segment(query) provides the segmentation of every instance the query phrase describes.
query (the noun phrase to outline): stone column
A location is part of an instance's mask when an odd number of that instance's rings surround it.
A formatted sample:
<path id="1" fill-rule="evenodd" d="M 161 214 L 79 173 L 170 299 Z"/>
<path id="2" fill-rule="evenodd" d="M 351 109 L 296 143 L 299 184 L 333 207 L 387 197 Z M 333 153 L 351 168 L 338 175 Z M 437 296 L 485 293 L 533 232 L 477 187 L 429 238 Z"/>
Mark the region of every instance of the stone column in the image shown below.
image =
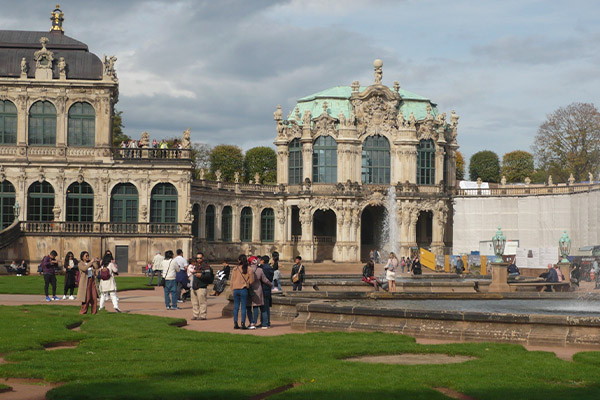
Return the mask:
<path id="1" fill-rule="evenodd" d="M 252 235 L 252 242 L 257 243 L 261 243 L 261 235 L 260 237 L 261 229 L 261 211 L 260 207 L 258 207 L 251 209 L 253 210 L 253 214 Z"/>
<path id="2" fill-rule="evenodd" d="M 215 204 L 215 217 L 214 236 L 214 240 L 217 241 L 221 241 L 222 236 L 221 231 L 222 233 L 222 210 L 223 206 Z"/>
<path id="3" fill-rule="evenodd" d="M 436 146 L 435 161 L 435 180 L 434 184 L 439 184 L 444 178 L 444 160 L 445 152 L 443 146 L 438 145 Z"/>
<path id="4" fill-rule="evenodd" d="M 415 145 L 408 148 L 404 151 L 404 163 L 406 166 L 403 170 L 405 175 L 404 176 L 404 182 L 407 181 L 410 183 L 417 184 L 417 150 Z"/>
<path id="5" fill-rule="evenodd" d="M 68 111 L 66 108 L 66 100 L 64 94 L 57 97 L 55 102 L 57 115 L 56 130 L 56 147 L 65 147 L 67 144 L 67 119 Z"/>
<path id="6" fill-rule="evenodd" d="M 305 142 L 303 138 L 302 143 L 303 171 L 303 176 L 302 180 L 304 181 L 308 178 L 312 183 L 312 167 L 313 147 L 312 138 L 310 142 Z"/>
<path id="7" fill-rule="evenodd" d="M 453 188 L 456 186 L 456 150 L 457 146 L 448 146 L 448 169 L 447 186 Z"/>
<path id="8" fill-rule="evenodd" d="M 28 99 L 26 95 L 20 95 L 17 100 L 15 105 L 17 108 L 18 117 L 17 115 L 18 122 L 17 125 L 17 146 L 27 146 L 27 140 L 28 118 L 29 114 Z"/>
<path id="9" fill-rule="evenodd" d="M 408 232 L 407 241 L 409 245 L 409 247 L 412 247 L 417 246 L 416 237 L 416 225 L 418 221 L 419 211 L 415 210 L 410 213 L 410 218 Z"/>
<path id="10" fill-rule="evenodd" d="M 202 203 L 199 207 L 199 219 L 198 234 L 198 238 L 202 240 L 206 240 L 206 216 L 205 214 L 206 208 Z"/>
<path id="11" fill-rule="evenodd" d="M 234 205 L 233 207 L 232 205 L 232 242 L 236 243 L 241 241 L 240 228 L 241 230 L 241 212 L 240 207 Z"/>
<path id="12" fill-rule="evenodd" d="M 289 180 L 288 172 L 289 172 L 288 168 L 289 156 L 288 143 L 284 142 L 276 141 L 277 151 L 277 184 L 288 184 Z"/>
<path id="13" fill-rule="evenodd" d="M 507 263 L 497 263 L 495 262 L 491 263 L 492 269 L 492 282 L 489 287 L 489 292 L 491 293 L 510 292 L 510 288 L 507 282 Z"/>

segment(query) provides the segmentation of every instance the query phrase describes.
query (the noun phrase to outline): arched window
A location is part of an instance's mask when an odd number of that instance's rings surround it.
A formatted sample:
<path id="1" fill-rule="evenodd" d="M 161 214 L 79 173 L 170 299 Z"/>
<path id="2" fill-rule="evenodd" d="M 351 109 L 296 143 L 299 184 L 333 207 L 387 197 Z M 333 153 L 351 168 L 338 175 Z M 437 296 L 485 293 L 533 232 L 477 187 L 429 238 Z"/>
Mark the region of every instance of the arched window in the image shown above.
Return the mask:
<path id="1" fill-rule="evenodd" d="M 298 184 L 302 184 L 302 172 L 303 168 L 302 153 L 302 145 L 299 139 L 296 138 L 291 141 L 289 145 L 288 170 L 288 183 L 291 185 Z"/>
<path id="2" fill-rule="evenodd" d="M 66 222 L 93 222 L 93 213 L 94 195 L 92 187 L 88 183 L 84 182 L 80 183 L 77 182 L 72 184 L 67 188 L 66 201 Z"/>
<path id="3" fill-rule="evenodd" d="M 390 145 L 388 140 L 386 137 L 379 135 L 374 135 L 366 138 L 362 146 L 362 183 L 367 184 L 390 184 Z"/>
<path id="4" fill-rule="evenodd" d="M 209 205 L 206 210 L 205 219 L 205 223 L 206 241 L 215 241 L 215 208 L 213 205 Z"/>
<path id="5" fill-rule="evenodd" d="M 15 105 L 11 101 L 5 100 L 0 102 L 0 144 L 17 144 L 17 110 Z"/>
<path id="6" fill-rule="evenodd" d="M 225 242 L 232 242 L 232 210 L 231 206 L 225 206 L 222 211 L 221 220 L 221 240 Z"/>
<path id="7" fill-rule="evenodd" d="M 15 188 L 9 181 L 5 180 L 0 183 L 0 231 L 12 224 L 15 219 L 14 210 L 13 208 L 15 204 L 16 197 Z"/>
<path id="8" fill-rule="evenodd" d="M 70 108 L 68 114 L 68 135 L 67 142 L 69 146 L 90 147 L 95 147 L 95 112 L 93 107 L 89 103 L 83 102 L 76 102 Z"/>
<path id="9" fill-rule="evenodd" d="M 177 223 L 177 190 L 171 183 L 161 183 L 154 186 L 151 193 L 150 212 L 150 223 Z"/>
<path id="10" fill-rule="evenodd" d="M 110 221 L 117 223 L 138 223 L 138 192 L 136 187 L 130 183 L 122 183 L 116 185 L 111 192 L 111 198 L 110 202 L 111 206 L 110 213 Z"/>
<path id="11" fill-rule="evenodd" d="M 29 139 L 28 141 L 29 145 L 34 145 L 51 146 L 56 144 L 56 125 L 57 119 L 56 110 L 53 104 L 48 101 L 38 101 L 31 106 L 29 117 Z"/>
<path id="12" fill-rule="evenodd" d="M 420 140 L 417 151 L 417 185 L 431 185 L 435 184 L 435 148 L 433 140 Z"/>
<path id="13" fill-rule="evenodd" d="M 36 221 L 40 222 L 47 221 L 54 221 L 54 215 L 53 211 L 55 199 L 53 186 L 45 181 L 42 182 L 36 182 L 29 186 L 27 204 L 27 221 Z"/>
<path id="14" fill-rule="evenodd" d="M 313 183 L 337 183 L 337 143 L 333 137 L 329 136 L 320 136 L 315 142 L 313 146 Z"/>
<path id="15" fill-rule="evenodd" d="M 251 207 L 244 207 L 241 212 L 240 223 L 240 237 L 242 242 L 248 242 L 252 241 L 252 229 L 253 215 Z"/>
<path id="16" fill-rule="evenodd" d="M 192 214 L 193 218 L 192 223 L 192 227 L 191 232 L 192 230 L 192 236 L 196 238 L 199 237 L 199 226 L 198 226 L 200 218 L 200 207 L 198 204 L 194 204 L 192 210 Z"/>
<path id="17" fill-rule="evenodd" d="M 275 221 L 274 212 L 272 208 L 267 208 L 262 211 L 261 216 L 261 242 L 273 242 L 274 240 Z"/>

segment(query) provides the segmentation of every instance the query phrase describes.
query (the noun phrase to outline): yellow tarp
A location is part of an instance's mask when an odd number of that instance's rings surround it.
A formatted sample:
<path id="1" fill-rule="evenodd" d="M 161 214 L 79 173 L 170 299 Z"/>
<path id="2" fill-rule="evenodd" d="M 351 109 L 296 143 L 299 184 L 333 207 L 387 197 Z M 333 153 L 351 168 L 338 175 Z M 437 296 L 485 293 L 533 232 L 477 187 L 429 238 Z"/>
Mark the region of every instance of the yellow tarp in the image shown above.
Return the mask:
<path id="1" fill-rule="evenodd" d="M 428 251 L 422 248 L 420 248 L 420 261 L 422 266 L 430 269 L 434 271 L 436 270 L 436 266 L 435 257 L 434 253 Z"/>

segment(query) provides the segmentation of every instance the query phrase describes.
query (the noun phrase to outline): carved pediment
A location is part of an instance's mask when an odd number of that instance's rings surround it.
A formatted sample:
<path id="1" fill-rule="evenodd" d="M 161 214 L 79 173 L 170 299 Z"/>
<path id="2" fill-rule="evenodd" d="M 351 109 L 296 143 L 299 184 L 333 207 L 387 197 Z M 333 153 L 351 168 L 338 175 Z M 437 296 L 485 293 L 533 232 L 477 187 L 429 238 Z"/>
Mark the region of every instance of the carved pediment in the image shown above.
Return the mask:
<path id="1" fill-rule="evenodd" d="M 34 53 L 34 59 L 36 62 L 36 69 L 52 69 L 52 65 L 54 58 L 54 53 L 46 48 L 46 44 L 50 41 L 45 37 L 41 37 L 40 41 L 42 48 Z"/>
<path id="2" fill-rule="evenodd" d="M 295 120 L 287 120 L 288 124 L 285 128 L 285 136 L 290 140 L 291 140 L 295 138 L 300 138 L 302 134 L 302 129 Z"/>
<path id="3" fill-rule="evenodd" d="M 337 138 L 338 132 L 335 127 L 335 126 L 338 121 L 338 119 L 331 117 L 329 114 L 323 113 L 321 115 L 313 120 L 314 125 L 312 130 L 312 134 L 313 138 L 320 136 L 331 136 Z"/>
<path id="4" fill-rule="evenodd" d="M 401 97 L 384 86 L 376 85 L 368 88 L 361 93 L 354 93 L 351 98 L 352 103 L 356 117 L 357 128 L 359 136 L 365 135 L 388 134 L 395 132 L 396 128 L 398 113 L 398 107 Z"/>

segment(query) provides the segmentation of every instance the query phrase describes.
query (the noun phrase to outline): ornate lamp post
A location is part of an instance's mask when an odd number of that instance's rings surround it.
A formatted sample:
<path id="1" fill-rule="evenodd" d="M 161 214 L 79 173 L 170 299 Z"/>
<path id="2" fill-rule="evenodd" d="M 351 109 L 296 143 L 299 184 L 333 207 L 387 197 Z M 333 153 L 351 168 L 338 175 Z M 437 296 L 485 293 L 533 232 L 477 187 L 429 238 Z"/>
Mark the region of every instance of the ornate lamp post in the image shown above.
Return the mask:
<path id="1" fill-rule="evenodd" d="M 495 262 L 501 262 L 503 261 L 502 257 L 505 247 L 506 242 L 506 238 L 503 234 L 500 227 L 498 227 L 498 229 L 496 233 L 492 239 L 494 250 L 496 257 Z"/>
<path id="2" fill-rule="evenodd" d="M 15 201 L 15 203 L 13 207 L 14 217 L 17 222 L 19 218 L 20 206 L 18 202 L 19 201 Z"/>
<path id="3" fill-rule="evenodd" d="M 571 244 L 571 240 L 567 234 L 564 230 L 563 234 L 559 240 L 559 247 L 561 254 L 561 259 L 562 257 L 561 263 L 569 263 L 568 258 L 567 258 L 570 252 Z"/>

